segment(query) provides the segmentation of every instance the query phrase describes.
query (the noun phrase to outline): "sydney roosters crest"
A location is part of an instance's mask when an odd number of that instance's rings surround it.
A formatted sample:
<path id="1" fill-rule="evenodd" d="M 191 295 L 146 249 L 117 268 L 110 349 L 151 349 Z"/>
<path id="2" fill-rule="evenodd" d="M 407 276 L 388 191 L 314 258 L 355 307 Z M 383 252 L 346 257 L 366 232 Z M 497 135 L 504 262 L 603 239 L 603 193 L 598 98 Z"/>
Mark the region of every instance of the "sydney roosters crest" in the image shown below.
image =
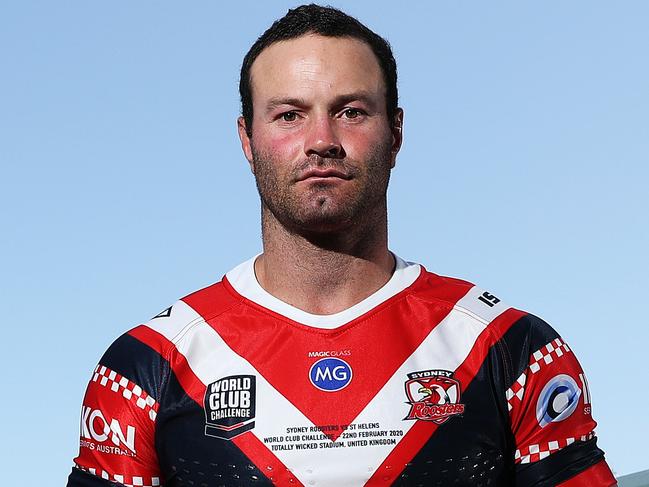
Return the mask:
<path id="1" fill-rule="evenodd" d="M 428 370 L 426 371 L 408 373 L 409 380 L 405 382 L 405 390 L 410 406 L 410 410 L 404 420 L 417 420 L 432 421 L 438 424 L 446 422 L 450 417 L 463 414 L 466 406 L 460 402 L 461 389 L 460 382 L 453 378 L 453 373 L 445 370 Z"/>

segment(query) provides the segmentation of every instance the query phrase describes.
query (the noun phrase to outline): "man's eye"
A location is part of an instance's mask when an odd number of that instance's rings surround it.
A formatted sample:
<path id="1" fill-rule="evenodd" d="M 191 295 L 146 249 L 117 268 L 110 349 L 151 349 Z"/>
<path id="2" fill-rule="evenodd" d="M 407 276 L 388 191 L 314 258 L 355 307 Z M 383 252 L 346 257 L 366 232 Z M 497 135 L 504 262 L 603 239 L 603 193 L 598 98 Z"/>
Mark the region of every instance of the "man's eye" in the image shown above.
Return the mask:
<path id="1" fill-rule="evenodd" d="M 293 111 L 289 112 L 283 113 L 281 117 L 283 121 L 290 122 L 292 122 L 296 120 L 297 118 L 297 114 L 294 112 Z"/>
<path id="2" fill-rule="evenodd" d="M 362 113 L 359 109 L 353 108 L 348 108 L 343 112 L 344 116 L 348 119 L 352 119 L 356 118 L 362 114 Z"/>

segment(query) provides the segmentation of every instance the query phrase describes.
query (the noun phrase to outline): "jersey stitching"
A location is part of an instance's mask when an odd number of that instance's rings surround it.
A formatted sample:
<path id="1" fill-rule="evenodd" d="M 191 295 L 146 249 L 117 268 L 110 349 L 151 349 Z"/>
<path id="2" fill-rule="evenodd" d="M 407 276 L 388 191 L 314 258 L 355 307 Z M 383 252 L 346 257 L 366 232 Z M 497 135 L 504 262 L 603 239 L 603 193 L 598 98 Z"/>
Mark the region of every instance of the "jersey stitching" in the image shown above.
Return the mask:
<path id="1" fill-rule="evenodd" d="M 464 313 L 465 314 L 473 318 L 481 323 L 486 326 L 493 320 L 490 321 L 485 319 L 468 309 L 462 306 L 458 305 L 454 305 L 453 308 Z"/>
<path id="2" fill-rule="evenodd" d="M 160 370 L 160 396 L 157 401 L 161 401 L 168 386 L 173 369 L 172 365 L 172 354 L 178 350 L 177 345 L 180 340 L 193 328 L 203 322 L 207 321 L 200 313 L 187 303 L 185 301 L 181 300 L 186 305 L 199 315 L 198 316 L 185 325 L 178 333 L 169 340 L 169 344 L 163 348 L 161 356 L 167 363 L 166 370 Z M 211 319 L 229 311 L 240 303 L 234 303 L 208 319 Z M 155 421 L 157 424 L 157 416 Z"/>
<path id="3" fill-rule="evenodd" d="M 506 380 L 505 384 L 513 384 L 514 380 L 513 375 L 513 367 L 511 355 L 508 348 L 506 343 L 502 339 L 497 342 L 497 345 L 500 351 L 504 369 L 504 372 Z"/>
<path id="4" fill-rule="evenodd" d="M 208 321 L 218 317 L 230 311 L 234 308 L 243 303 L 237 302 L 232 304 L 224 309 L 212 314 L 201 315 L 197 310 L 184 301 L 183 302 L 195 312 L 198 316 L 189 322 L 170 340 L 169 339 L 170 344 L 164 354 L 170 353 L 177 349 L 177 344 L 195 327 L 202 323 L 209 324 Z M 168 358 L 170 360 L 170 354 Z"/>
<path id="5" fill-rule="evenodd" d="M 477 321 L 483 325 L 483 330 L 488 328 L 488 325 L 496 319 L 489 321 L 485 320 L 469 310 L 463 307 L 459 306 L 453 306 L 452 311 L 456 311 L 460 313 L 464 314 L 473 319 Z"/>

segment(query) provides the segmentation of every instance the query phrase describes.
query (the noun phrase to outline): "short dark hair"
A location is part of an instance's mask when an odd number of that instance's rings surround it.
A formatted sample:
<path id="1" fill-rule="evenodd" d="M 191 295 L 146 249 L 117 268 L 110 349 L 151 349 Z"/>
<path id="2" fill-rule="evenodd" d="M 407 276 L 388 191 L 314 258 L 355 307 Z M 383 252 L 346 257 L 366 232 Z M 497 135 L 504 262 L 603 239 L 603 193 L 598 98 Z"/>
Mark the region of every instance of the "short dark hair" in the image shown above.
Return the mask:
<path id="1" fill-rule="evenodd" d="M 255 42 L 245 56 L 241 68 L 239 87 L 243 117 L 246 123 L 246 130 L 251 136 L 253 114 L 252 93 L 250 75 L 251 66 L 259 55 L 264 49 L 277 42 L 296 38 L 309 34 L 316 34 L 327 37 L 350 37 L 366 43 L 372 50 L 377 59 L 382 72 L 386 89 L 386 106 L 388 116 L 392 119 L 395 115 L 398 104 L 397 79 L 397 66 L 390 45 L 386 40 L 372 31 L 356 19 L 337 9 L 313 4 L 300 6 L 294 9 L 290 9 L 284 17 L 275 21 Z"/>

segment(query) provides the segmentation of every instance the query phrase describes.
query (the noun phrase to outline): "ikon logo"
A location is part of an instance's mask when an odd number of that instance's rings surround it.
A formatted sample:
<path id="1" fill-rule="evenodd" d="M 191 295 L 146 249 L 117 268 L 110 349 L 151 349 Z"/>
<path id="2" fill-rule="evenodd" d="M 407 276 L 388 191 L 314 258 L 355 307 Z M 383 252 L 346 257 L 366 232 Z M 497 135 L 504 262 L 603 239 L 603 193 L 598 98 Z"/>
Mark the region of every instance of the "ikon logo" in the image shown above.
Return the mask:
<path id="1" fill-rule="evenodd" d="M 81 437 L 87 439 L 92 439 L 100 443 L 109 440 L 116 446 L 125 445 L 131 452 L 135 453 L 135 427 L 128 425 L 126 426 L 126 436 L 122 427 L 117 419 L 112 419 L 109 423 L 105 418 L 100 410 L 84 406 L 83 405 L 81 419 Z"/>
<path id="2" fill-rule="evenodd" d="M 352 376 L 352 369 L 346 362 L 338 358 L 326 358 L 318 361 L 313 364 L 310 370 L 309 375 L 311 383 L 317 388 L 323 391 L 329 392 L 333 392 L 341 390 L 351 382 Z"/>

